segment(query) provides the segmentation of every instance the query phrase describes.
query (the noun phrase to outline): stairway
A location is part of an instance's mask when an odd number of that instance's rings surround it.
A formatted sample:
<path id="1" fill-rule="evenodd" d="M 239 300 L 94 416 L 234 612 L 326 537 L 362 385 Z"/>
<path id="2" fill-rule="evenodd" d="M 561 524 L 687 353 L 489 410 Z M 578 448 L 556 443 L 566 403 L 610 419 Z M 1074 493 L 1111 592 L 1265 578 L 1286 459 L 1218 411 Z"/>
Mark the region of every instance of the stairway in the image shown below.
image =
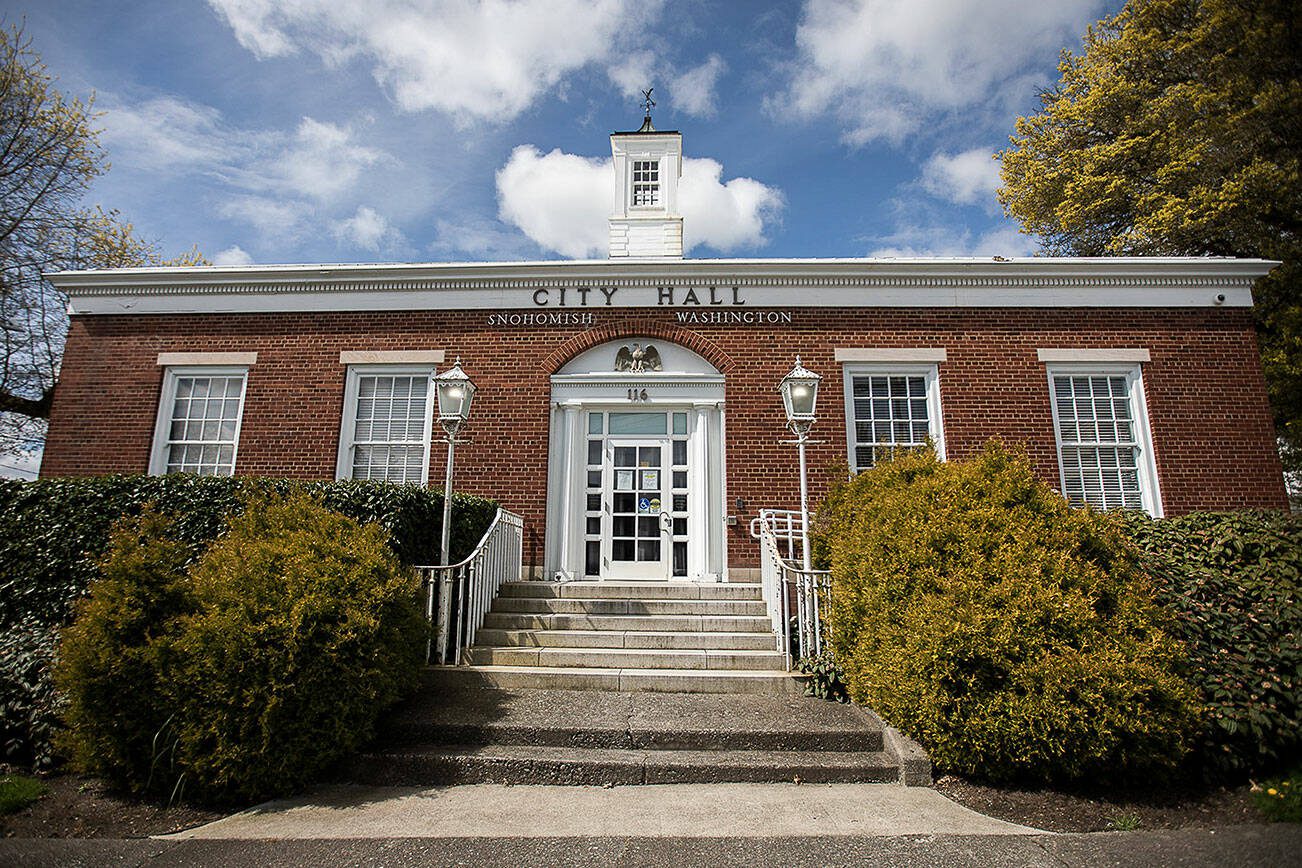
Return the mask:
<path id="1" fill-rule="evenodd" d="M 606 786 L 687 783 L 901 783 L 912 786 L 930 784 L 930 765 L 924 753 L 866 709 L 799 696 L 698 694 L 575 690 L 506 690 L 464 686 L 424 690 L 384 720 L 376 747 L 355 758 L 341 770 L 343 780 L 367 785 L 424 787 L 476 783 Z"/>
<path id="2" fill-rule="evenodd" d="M 802 679 L 786 672 L 758 584 L 605 582 L 513 582 L 504 584 L 462 666 L 428 666 L 422 691 L 384 720 L 376 746 L 341 769 L 344 780 L 372 785 L 423 786 L 469 783 L 601 785 L 739 782 L 891 782 L 928 786 L 931 766 L 921 749 L 866 709 L 805 697 Z"/>
<path id="3" fill-rule="evenodd" d="M 803 694 L 803 680 L 785 671 L 758 584 L 718 584 L 591 581 L 562 583 L 505 582 L 467 656 L 468 665 L 431 669 L 434 683 L 502 688 L 792 695 Z"/>

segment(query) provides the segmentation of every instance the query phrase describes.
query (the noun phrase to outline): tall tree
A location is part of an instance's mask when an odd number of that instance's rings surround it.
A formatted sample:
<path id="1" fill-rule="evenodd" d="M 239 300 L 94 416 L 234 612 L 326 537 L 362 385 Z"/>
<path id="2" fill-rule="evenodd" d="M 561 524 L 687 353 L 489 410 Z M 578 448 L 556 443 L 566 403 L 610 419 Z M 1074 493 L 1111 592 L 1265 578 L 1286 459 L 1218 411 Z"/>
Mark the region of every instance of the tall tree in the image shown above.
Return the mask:
<path id="1" fill-rule="evenodd" d="M 61 94 L 20 28 L 0 28 L 0 453 L 40 441 L 50 409 L 67 327 L 66 297 L 41 276 L 44 271 L 164 264 L 155 246 L 141 239 L 117 212 L 83 205 L 93 181 L 109 168 L 98 141 L 92 102 Z M 193 250 L 170 264 L 201 264 L 202 257 Z"/>
<path id="2" fill-rule="evenodd" d="M 1063 52 L 1057 86 L 1041 94 L 1041 112 L 1018 120 L 1010 147 L 1000 153 L 1003 187 L 998 194 L 1006 212 L 1041 240 L 1047 253 L 1075 255 L 1220 255 L 1277 259 L 1284 263 L 1254 287 L 1259 342 L 1286 465 L 1302 470 L 1302 204 L 1302 50 L 1302 3 L 1297 0 L 1130 0 L 1120 13 L 1089 28 L 1081 54 Z"/>

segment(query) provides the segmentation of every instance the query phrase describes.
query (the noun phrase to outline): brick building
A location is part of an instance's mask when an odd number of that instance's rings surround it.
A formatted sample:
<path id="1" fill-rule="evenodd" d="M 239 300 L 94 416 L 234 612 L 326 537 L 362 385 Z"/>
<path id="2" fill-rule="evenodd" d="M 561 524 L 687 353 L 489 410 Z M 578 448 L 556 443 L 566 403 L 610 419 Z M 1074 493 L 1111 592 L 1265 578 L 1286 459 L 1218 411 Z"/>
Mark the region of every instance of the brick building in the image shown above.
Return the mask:
<path id="1" fill-rule="evenodd" d="M 1243 507 L 1285 507 L 1286 499 L 1252 324 L 1250 287 L 1274 262 L 1221 259 L 683 260 L 682 219 L 676 212 L 682 137 L 646 127 L 612 136 L 615 176 L 609 260 L 520 263 L 254 266 L 67 272 L 51 278 L 71 296 L 72 321 L 42 469 L 46 476 L 148 471 L 440 481 L 444 468 L 430 381 L 458 358 L 478 387 L 466 442 L 457 452 L 457 489 L 494 497 L 526 519 L 525 562 L 537 575 L 600 578 L 750 579 L 758 554 L 747 524 L 760 508 L 796 506 L 799 484 L 777 385 L 797 357 L 824 377 L 810 456 L 814 500 L 829 481 L 895 448 L 932 440 L 945 457 L 964 458 L 993 437 L 1025 448 L 1044 477 L 1077 503 L 1144 508 L 1154 514 Z"/>

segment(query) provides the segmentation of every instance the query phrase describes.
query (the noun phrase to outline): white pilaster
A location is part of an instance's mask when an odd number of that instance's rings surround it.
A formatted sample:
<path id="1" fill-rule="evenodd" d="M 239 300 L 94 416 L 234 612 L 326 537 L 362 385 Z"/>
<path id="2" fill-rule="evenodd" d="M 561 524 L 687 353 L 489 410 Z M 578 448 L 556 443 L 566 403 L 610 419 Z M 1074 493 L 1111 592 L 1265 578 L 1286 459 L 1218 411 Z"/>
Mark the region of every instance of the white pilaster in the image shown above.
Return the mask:
<path id="1" fill-rule="evenodd" d="M 576 517 L 581 517 L 582 512 L 574 507 L 581 492 L 577 491 L 578 460 L 577 456 L 581 439 L 579 430 L 581 413 L 579 406 L 563 406 L 562 433 L 560 447 L 561 460 L 559 472 L 561 495 L 560 509 L 557 517 L 559 528 L 559 545 L 558 570 L 564 579 L 571 580 L 581 575 L 581 539 L 578 533 Z"/>
<path id="2" fill-rule="evenodd" d="M 694 417 L 689 443 L 688 536 L 688 578 L 697 582 L 714 580 L 708 568 L 709 549 L 711 544 L 709 498 L 710 483 L 709 450 L 709 421 L 711 405 L 698 404 L 693 407 Z"/>

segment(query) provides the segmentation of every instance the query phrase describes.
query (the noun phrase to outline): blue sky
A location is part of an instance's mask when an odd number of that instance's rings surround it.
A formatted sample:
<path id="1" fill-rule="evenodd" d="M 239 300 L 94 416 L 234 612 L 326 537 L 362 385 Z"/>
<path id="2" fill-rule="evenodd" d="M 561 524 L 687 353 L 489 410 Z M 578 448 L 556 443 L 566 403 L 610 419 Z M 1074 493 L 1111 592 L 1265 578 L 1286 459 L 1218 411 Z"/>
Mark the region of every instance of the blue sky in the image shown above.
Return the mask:
<path id="1" fill-rule="evenodd" d="M 610 131 L 639 125 L 637 87 L 655 86 L 657 128 L 682 130 L 687 163 L 682 184 L 689 256 L 1019 255 L 1034 251 L 1035 242 L 1002 217 L 994 196 L 998 165 L 988 156 L 1005 144 L 1015 118 L 1037 108 L 1036 90 L 1054 82 L 1059 49 L 1078 46 L 1088 24 L 1119 9 L 1120 0 L 830 0 L 727 2 L 667 0 L 143 0 L 127 3 L 78 0 L 5 0 L 4 19 L 24 27 L 64 91 L 95 94 L 112 169 L 95 187 L 96 202 L 119 210 L 168 255 L 196 246 L 217 263 L 426 261 L 604 256 Z"/>

